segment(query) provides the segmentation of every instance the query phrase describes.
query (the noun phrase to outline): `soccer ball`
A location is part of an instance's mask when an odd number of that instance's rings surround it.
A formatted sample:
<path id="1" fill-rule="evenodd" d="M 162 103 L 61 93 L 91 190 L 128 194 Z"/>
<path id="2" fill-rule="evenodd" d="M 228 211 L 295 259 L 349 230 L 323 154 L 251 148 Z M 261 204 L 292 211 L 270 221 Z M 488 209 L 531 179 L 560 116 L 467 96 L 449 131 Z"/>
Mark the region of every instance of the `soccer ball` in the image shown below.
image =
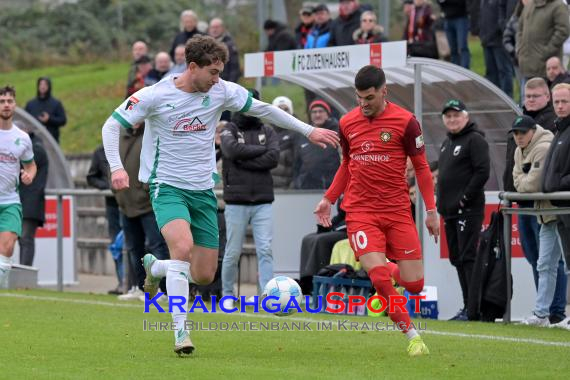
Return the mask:
<path id="1" fill-rule="evenodd" d="M 297 282 L 290 278 L 285 276 L 279 276 L 270 280 L 266 285 L 262 294 L 262 299 L 269 296 L 279 297 L 279 301 L 271 299 L 266 301 L 267 308 L 275 309 L 279 305 L 279 311 L 273 313 L 278 316 L 284 316 L 292 314 L 297 311 L 292 302 L 290 297 L 294 297 L 298 305 L 301 306 L 302 296 L 302 292 L 300 287 Z M 285 311 L 286 306 L 291 302 L 290 307 Z"/>

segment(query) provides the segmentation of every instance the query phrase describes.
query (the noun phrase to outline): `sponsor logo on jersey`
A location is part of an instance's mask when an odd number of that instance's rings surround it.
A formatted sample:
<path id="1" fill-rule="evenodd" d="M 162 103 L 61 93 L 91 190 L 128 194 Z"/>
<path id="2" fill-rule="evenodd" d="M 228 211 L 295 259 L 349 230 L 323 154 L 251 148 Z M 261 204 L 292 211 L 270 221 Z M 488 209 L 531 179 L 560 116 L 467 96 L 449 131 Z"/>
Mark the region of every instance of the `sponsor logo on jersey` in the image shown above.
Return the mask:
<path id="1" fill-rule="evenodd" d="M 390 141 L 392 136 L 390 132 L 384 131 L 380 133 L 380 138 L 382 142 L 387 143 Z"/>
<path id="2" fill-rule="evenodd" d="M 16 156 L 11 152 L 0 152 L 0 164 L 13 164 L 18 162 L 18 160 Z"/>
<path id="3" fill-rule="evenodd" d="M 207 130 L 207 125 L 202 123 L 198 117 L 194 117 L 193 119 L 187 118 L 179 120 L 175 125 L 173 129 L 173 136 L 184 136 L 188 135 L 192 133 L 199 132 Z"/>
<path id="4" fill-rule="evenodd" d="M 424 141 L 423 134 L 418 136 L 415 139 L 415 144 L 417 149 L 419 149 L 423 147 L 424 145 Z"/>
<path id="5" fill-rule="evenodd" d="M 125 107 L 125 110 L 133 110 L 133 109 L 139 101 L 135 96 L 131 96 L 128 100 Z"/>

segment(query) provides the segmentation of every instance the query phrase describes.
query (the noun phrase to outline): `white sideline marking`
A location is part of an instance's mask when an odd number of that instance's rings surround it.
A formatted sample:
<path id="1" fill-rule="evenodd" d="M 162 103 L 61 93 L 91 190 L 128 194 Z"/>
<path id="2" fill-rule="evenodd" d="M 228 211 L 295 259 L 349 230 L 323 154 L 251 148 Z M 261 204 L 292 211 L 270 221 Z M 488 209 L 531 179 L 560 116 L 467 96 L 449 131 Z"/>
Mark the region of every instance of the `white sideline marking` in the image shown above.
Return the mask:
<path id="1" fill-rule="evenodd" d="M 528 338 L 519 338 L 504 336 L 497 336 L 477 334 L 472 334 L 431 330 L 422 330 L 421 334 L 428 334 L 464 338 L 499 341 L 515 343 L 526 343 L 547 346 L 570 347 L 570 342 L 559 342 Z M 51 301 L 93 305 L 141 309 L 142 304 L 125 303 L 121 303 L 102 301 L 85 300 L 79 299 L 54 297 L 46 296 L 47 297 L 29 295 L 6 293 L 0 293 L 0 297 L 5 297 L 36 300 L 41 301 Z M 275 319 L 282 320 L 283 318 L 270 315 L 243 313 L 232 313 L 226 315 L 230 316 L 249 317 L 267 319 Z M 302 322 L 331 322 L 336 323 L 337 320 L 318 320 L 307 318 L 288 316 L 286 320 Z"/>

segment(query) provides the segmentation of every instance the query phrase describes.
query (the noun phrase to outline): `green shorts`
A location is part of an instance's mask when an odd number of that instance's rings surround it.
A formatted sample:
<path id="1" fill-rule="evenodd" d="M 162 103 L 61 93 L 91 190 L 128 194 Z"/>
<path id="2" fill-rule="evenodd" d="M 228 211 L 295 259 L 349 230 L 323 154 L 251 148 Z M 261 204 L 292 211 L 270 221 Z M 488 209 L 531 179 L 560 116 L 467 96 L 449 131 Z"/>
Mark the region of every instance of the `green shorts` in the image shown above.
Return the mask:
<path id="1" fill-rule="evenodd" d="M 23 215 L 22 214 L 22 206 L 18 202 L 13 204 L 0 204 L 0 232 L 12 232 L 16 233 L 18 237 L 21 236 Z"/>
<path id="2" fill-rule="evenodd" d="M 215 249 L 219 249 L 219 234 L 217 218 L 217 199 L 212 189 L 199 191 L 181 189 L 165 184 L 150 184 L 150 198 L 157 223 L 160 229 L 172 220 L 179 219 L 185 220 L 190 224 L 192 236 L 195 244 L 203 247 Z"/>

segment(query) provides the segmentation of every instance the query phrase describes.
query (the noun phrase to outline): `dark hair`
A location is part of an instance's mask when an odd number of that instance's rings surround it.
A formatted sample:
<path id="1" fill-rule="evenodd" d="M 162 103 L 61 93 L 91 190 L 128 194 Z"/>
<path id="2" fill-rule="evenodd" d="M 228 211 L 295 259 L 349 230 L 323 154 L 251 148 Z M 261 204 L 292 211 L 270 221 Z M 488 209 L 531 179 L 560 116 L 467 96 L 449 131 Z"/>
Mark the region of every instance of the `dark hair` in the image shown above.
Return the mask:
<path id="1" fill-rule="evenodd" d="M 213 63 L 222 62 L 226 64 L 228 60 L 228 50 L 225 44 L 217 41 L 213 37 L 202 35 L 196 35 L 187 41 L 185 47 L 185 54 L 186 64 L 189 65 L 192 61 L 200 67 L 208 66 Z"/>
<path id="2" fill-rule="evenodd" d="M 362 91 L 366 90 L 372 87 L 377 89 L 383 86 L 386 82 L 386 78 L 383 70 L 373 65 L 368 65 L 361 68 L 356 75 L 355 80 L 355 86 L 357 90 Z"/>
<path id="3" fill-rule="evenodd" d="M 276 21 L 269 19 L 268 19 L 264 22 L 263 29 L 266 30 L 270 30 L 275 29 L 278 27 L 278 23 Z"/>
<path id="4" fill-rule="evenodd" d="M 9 95 L 11 95 L 14 99 L 16 96 L 16 92 L 14 87 L 12 86 L 7 85 L 3 87 L 0 87 L 0 96 Z"/>

